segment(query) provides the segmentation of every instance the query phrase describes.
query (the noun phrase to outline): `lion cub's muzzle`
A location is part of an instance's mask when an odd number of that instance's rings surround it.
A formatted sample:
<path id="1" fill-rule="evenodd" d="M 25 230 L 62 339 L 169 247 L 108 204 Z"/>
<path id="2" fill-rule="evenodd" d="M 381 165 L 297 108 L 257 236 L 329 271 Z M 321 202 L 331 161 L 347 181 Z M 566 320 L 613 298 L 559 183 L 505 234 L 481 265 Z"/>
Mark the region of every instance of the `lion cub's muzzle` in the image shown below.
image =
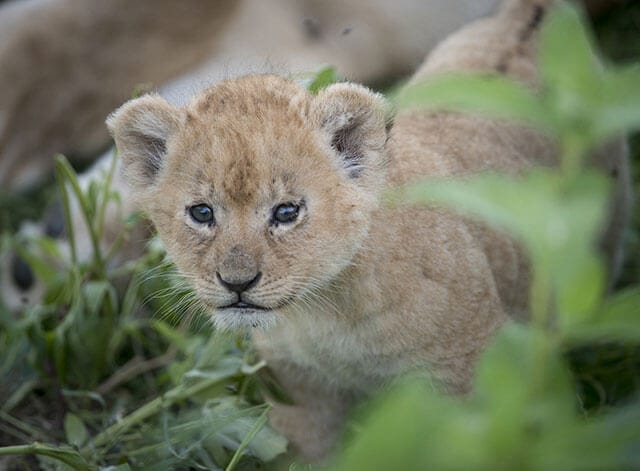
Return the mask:
<path id="1" fill-rule="evenodd" d="M 255 309 L 261 310 L 266 308 L 262 306 L 256 305 L 243 298 L 243 293 L 250 290 L 258 284 L 262 277 L 262 273 L 258 268 L 258 264 L 255 258 L 244 251 L 240 247 L 236 246 L 230 250 L 223 260 L 216 274 L 217 281 L 227 290 L 237 295 L 237 300 L 221 308 L 222 309 L 228 308 Z"/>

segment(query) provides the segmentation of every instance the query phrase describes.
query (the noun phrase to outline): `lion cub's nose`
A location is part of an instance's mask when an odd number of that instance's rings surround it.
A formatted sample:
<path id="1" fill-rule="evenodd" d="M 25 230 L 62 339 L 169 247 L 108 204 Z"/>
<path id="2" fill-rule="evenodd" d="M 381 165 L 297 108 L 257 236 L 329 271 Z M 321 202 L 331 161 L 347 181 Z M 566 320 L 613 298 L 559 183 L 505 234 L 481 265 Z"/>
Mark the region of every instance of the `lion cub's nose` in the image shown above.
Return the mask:
<path id="1" fill-rule="evenodd" d="M 229 290 L 238 294 L 239 295 L 243 292 L 248 290 L 254 286 L 258 283 L 263 273 L 259 272 L 256 275 L 249 279 L 228 281 L 228 280 L 223 279 L 221 275 L 217 272 L 216 273 L 217 277 L 219 281 L 223 286 Z"/>
<path id="2" fill-rule="evenodd" d="M 219 283 L 227 289 L 240 295 L 244 291 L 248 290 L 258 283 L 262 275 L 259 270 L 258 263 L 255 257 L 249 254 L 240 246 L 235 246 L 226 254 L 216 272 Z"/>

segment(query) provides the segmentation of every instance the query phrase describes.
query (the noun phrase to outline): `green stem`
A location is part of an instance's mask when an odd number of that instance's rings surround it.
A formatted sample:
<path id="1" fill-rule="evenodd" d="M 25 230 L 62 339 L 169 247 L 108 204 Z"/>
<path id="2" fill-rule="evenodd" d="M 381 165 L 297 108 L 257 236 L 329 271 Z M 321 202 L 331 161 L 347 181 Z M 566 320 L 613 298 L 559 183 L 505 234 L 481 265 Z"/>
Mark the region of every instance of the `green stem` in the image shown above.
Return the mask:
<path id="1" fill-rule="evenodd" d="M 536 334 L 541 332 L 541 335 L 535 335 L 533 339 L 533 361 L 529 391 L 532 403 L 536 402 L 545 385 L 545 378 L 549 355 L 551 351 L 550 347 L 552 331 L 551 318 L 553 296 L 551 274 L 548 263 L 541 257 L 533 256 L 532 278 L 530 296 L 531 318 L 531 328 Z"/>
<path id="2" fill-rule="evenodd" d="M 3 414 L 7 414 L 15 407 L 38 385 L 39 381 L 38 379 L 33 379 L 22 383 L 6 401 L 0 408 L 0 418 L 3 418 Z"/>
<path id="3" fill-rule="evenodd" d="M 62 190 L 65 195 L 68 195 L 64 181 L 68 182 L 75 195 L 81 208 L 88 230 L 93 250 L 94 262 L 99 271 L 99 275 L 103 276 L 105 272 L 105 263 L 101 256 L 99 240 L 92 218 L 92 212 L 89 204 L 77 180 L 74 170 L 63 155 L 56 156 L 56 169 L 61 178 Z M 65 207 L 67 221 L 70 235 L 72 233 L 71 214 L 67 196 L 67 201 Z"/>
<path id="4" fill-rule="evenodd" d="M 563 137 L 561 144 L 561 170 L 564 182 L 572 182 L 575 178 L 581 172 L 584 158 L 589 148 L 583 136 L 574 134 L 568 134 Z"/>
<path id="5" fill-rule="evenodd" d="M 236 451 L 228 465 L 225 469 L 225 471 L 232 471 L 235 467 L 239 461 L 244 451 L 249 444 L 261 429 L 263 428 L 267 421 L 267 416 L 272 406 L 267 405 L 264 412 L 260 415 L 251 431 L 246 435 Z"/>
<path id="6" fill-rule="evenodd" d="M 114 150 L 106 178 L 102 188 L 103 189 L 101 203 L 98 211 L 97 224 L 97 234 L 103 234 L 105 221 L 106 209 L 110 200 L 110 193 L 114 174 L 115 174 L 117 159 L 117 151 Z"/>
<path id="7" fill-rule="evenodd" d="M 62 202 L 64 210 L 65 224 L 67 228 L 69 242 L 71 253 L 71 259 L 72 265 L 77 266 L 77 249 L 71 216 L 71 208 L 68 190 L 66 184 L 66 179 L 63 171 L 61 165 L 56 163 L 55 172 L 56 179 L 61 193 Z"/>
<path id="8" fill-rule="evenodd" d="M 31 437 L 39 437 L 43 438 L 43 434 L 38 430 L 28 424 L 17 419 L 12 416 L 4 411 L 0 410 L 0 419 L 8 423 L 17 429 L 27 434 Z"/>
<path id="9" fill-rule="evenodd" d="M 38 443 L 34 443 L 27 445 L 20 445 L 12 446 L 0 447 L 0 456 L 16 455 L 23 454 L 33 454 L 37 448 Z"/>
<path id="10" fill-rule="evenodd" d="M 536 260 L 534 256 L 532 272 L 532 279 L 530 291 L 530 300 L 531 316 L 533 325 L 545 331 L 549 328 L 549 322 L 552 296 L 551 275 L 544 260 Z"/>
<path id="11" fill-rule="evenodd" d="M 19 455 L 40 455 L 55 459 L 71 467 L 76 470 L 81 471 L 90 470 L 91 468 L 78 452 L 69 448 L 60 448 L 50 445 L 34 442 L 27 445 L 20 445 L 0 447 L 0 456 Z"/>

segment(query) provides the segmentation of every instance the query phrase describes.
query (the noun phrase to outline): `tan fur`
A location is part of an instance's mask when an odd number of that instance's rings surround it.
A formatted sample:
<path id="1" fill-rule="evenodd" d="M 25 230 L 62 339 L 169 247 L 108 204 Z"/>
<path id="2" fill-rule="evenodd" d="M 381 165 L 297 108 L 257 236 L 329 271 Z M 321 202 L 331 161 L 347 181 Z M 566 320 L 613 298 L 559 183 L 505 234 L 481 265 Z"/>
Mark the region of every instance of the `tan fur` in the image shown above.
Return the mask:
<path id="1" fill-rule="evenodd" d="M 65 153 L 74 156 L 92 156 L 107 144 L 107 135 L 102 125 L 108 112 L 129 98 L 137 86 L 148 82 L 168 80 L 200 62 L 215 50 L 216 41 L 232 16 L 236 2 L 229 0 L 204 1 L 192 0 L 177 2 L 169 0 L 131 2 L 120 0 L 106 2 L 78 0 L 35 1 L 28 0 L 0 8 L 0 27 L 3 40 L 0 44 L 0 112 L 4 117 L 4 125 L 0 126 L 0 183 L 5 188 L 23 188 L 34 183 L 47 171 L 51 171 L 54 153 Z M 166 60 L 167 51 L 175 51 L 170 60 Z"/>
<path id="2" fill-rule="evenodd" d="M 271 76 L 250 76 L 215 85 L 185 108 L 174 108 L 158 96 L 148 96 L 127 103 L 108 122 L 122 156 L 125 173 L 141 206 L 149 214 L 177 267 L 191 280 L 202 302 L 211 309 L 214 321 L 221 327 L 263 327 L 253 332 L 256 346 L 292 398 L 295 405 L 274 404 L 271 420 L 308 459 L 324 458 L 339 435 L 342 422 L 352 405 L 399 375 L 415 371 L 427 372 L 436 387 L 451 393 L 464 393 L 470 389 L 474 362 L 497 328 L 513 316 L 521 316 L 527 309 L 528 265 L 517 245 L 510 238 L 444 210 L 423 207 L 379 205 L 382 191 L 426 176 L 459 177 L 487 170 L 515 174 L 537 165 L 553 165 L 557 158 L 555 145 L 530 130 L 502 122 L 450 113 L 406 111 L 398 115 L 388 137 L 386 131 L 387 112 L 382 98 L 362 87 L 346 84 L 332 85 L 315 97 L 287 80 Z M 478 69 L 503 73 L 535 85 L 535 37 L 550 0 L 513 0 L 498 16 L 469 26 L 443 43 L 417 73 L 415 81 L 442 71 Z M 219 280 L 259 280 L 240 295 L 244 301 L 268 309 L 224 308 L 239 299 Z M 273 224 L 273 208 L 289 201 L 300 205 L 300 218 L 289 224 Z M 190 218 L 188 207 L 204 203 L 214 208 L 215 224 L 199 224 Z"/>
<path id="3" fill-rule="evenodd" d="M 165 87 L 162 92 L 178 101 L 216 80 L 245 73 L 277 69 L 290 72 L 311 71 L 326 63 L 334 64 L 344 76 L 359 81 L 376 81 L 411 72 L 435 43 L 454 29 L 477 17 L 488 13 L 497 0 L 398 0 L 391 4 L 384 0 L 180 0 L 112 0 L 21 0 L 0 5 L 0 184 L 2 188 L 22 189 L 41 179 L 51 170 L 53 154 L 61 152 L 75 158 L 91 158 L 108 144 L 103 122 L 109 112 L 129 99 L 137 86 Z"/>

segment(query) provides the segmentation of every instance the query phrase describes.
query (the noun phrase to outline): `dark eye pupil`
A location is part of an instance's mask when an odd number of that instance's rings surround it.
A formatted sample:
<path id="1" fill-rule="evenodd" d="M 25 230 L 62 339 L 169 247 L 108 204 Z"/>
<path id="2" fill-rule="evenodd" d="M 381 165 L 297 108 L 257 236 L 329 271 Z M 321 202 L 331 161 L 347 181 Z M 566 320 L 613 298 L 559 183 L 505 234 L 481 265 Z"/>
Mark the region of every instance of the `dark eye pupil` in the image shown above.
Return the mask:
<path id="1" fill-rule="evenodd" d="M 213 209 L 206 205 L 200 204 L 189 208 L 189 213 L 193 220 L 198 223 L 207 223 L 211 224 L 214 220 L 213 213 Z"/>
<path id="2" fill-rule="evenodd" d="M 281 223 L 285 223 L 292 222 L 298 217 L 299 209 L 298 205 L 292 204 L 281 204 L 275 209 L 274 216 L 275 221 Z"/>

